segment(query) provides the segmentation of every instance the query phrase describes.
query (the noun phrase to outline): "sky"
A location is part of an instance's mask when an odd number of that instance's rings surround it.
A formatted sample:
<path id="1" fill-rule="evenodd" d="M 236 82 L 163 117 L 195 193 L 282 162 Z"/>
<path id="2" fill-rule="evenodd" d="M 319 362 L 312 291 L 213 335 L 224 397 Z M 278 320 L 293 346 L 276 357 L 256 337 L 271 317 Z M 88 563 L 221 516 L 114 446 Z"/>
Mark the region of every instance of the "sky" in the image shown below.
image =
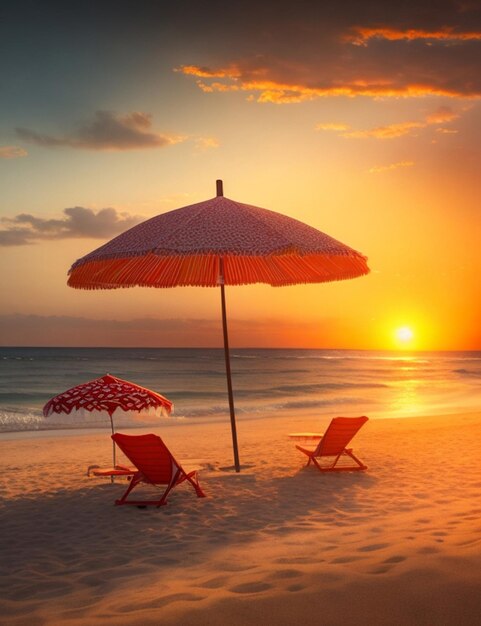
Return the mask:
<path id="1" fill-rule="evenodd" d="M 371 274 L 354 280 L 278 288 L 262 285 L 226 288 L 231 346 L 424 350 L 481 350 L 481 210 L 479 205 L 481 160 L 481 10 L 480 0 L 395 2 L 391 0 L 303 2 L 226 2 L 181 0 L 169 6 L 160 2 L 30 2 L 19 0 L 0 7 L 0 258 L 0 345 L 62 346 L 221 346 L 220 297 L 216 288 L 130 289 L 95 291 L 73 290 L 65 284 L 71 263 L 134 225 L 153 216 L 215 196 L 215 179 L 224 180 L 224 194 L 229 198 L 284 213 L 313 226 L 368 256 Z"/>

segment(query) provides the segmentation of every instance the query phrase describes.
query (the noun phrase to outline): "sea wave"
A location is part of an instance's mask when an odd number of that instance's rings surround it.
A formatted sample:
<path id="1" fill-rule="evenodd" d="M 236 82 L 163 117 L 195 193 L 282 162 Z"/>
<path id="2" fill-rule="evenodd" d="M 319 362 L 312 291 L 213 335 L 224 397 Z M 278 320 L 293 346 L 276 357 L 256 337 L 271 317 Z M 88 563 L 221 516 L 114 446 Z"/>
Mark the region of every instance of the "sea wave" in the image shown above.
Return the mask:
<path id="1" fill-rule="evenodd" d="M 464 376 L 481 377 L 481 371 L 468 370 L 463 368 L 458 369 L 453 370 L 452 369 L 453 373 L 460 374 Z"/>
<path id="2" fill-rule="evenodd" d="M 44 419 L 41 411 L 37 409 L 18 409 L 14 407 L 7 407 L 0 410 L 0 432 L 8 432 L 23 431 L 38 430 L 42 425 Z"/>
<path id="3" fill-rule="evenodd" d="M 402 353 L 329 350 L 251 349 L 233 349 L 231 353 L 235 408 L 239 418 L 252 418 L 260 415 L 301 414 L 303 410 L 310 413 L 341 414 L 346 411 L 377 417 L 452 412 L 459 408 L 478 410 L 481 352 L 431 353 Z M 108 427 L 109 420 L 98 415 L 42 417 L 41 409 L 47 400 L 71 387 L 109 372 L 159 392 L 175 403 L 175 414 L 171 420 L 228 420 L 229 411 L 225 375 L 223 349 L 174 349 L 0 348 L 0 431 Z M 116 424 L 127 427 L 139 425 L 139 417 L 115 416 Z M 148 424 L 142 416 L 142 424 Z"/>
<path id="4" fill-rule="evenodd" d="M 68 414 L 54 414 L 48 417 L 44 417 L 42 411 L 38 409 L 19 409 L 15 407 L 5 407 L 0 409 L 0 432 L 39 431 L 74 429 L 83 429 L 110 428 L 110 420 L 108 414 L 104 412 L 98 412 L 90 413 L 86 411 L 79 411 Z M 149 414 L 126 412 L 114 413 L 114 423 L 116 427 L 133 427 L 141 425 L 152 425 L 158 423 L 162 419 L 171 419 L 157 414 Z"/>

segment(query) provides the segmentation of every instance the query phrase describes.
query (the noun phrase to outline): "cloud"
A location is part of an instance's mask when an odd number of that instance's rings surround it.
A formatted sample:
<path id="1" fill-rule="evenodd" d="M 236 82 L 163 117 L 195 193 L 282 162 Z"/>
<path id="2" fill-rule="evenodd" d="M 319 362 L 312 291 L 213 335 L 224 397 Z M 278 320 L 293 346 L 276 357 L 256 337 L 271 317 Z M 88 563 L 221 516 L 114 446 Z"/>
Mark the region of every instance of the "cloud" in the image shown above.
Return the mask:
<path id="1" fill-rule="evenodd" d="M 212 70 L 212 75 L 222 73 L 229 82 L 223 82 L 215 81 L 210 83 L 200 80 L 196 81 L 198 86 L 205 93 L 238 91 L 251 93 L 247 98 L 262 103 L 287 104 L 298 103 L 328 97 L 348 97 L 352 98 L 360 96 L 375 98 L 439 96 L 445 96 L 449 97 L 462 95 L 459 91 L 446 86 L 417 82 L 402 84 L 386 78 L 376 79 L 363 78 L 349 79 L 332 79 L 332 84 L 318 87 L 313 87 L 299 83 L 271 80 L 252 79 L 242 73 L 240 69 L 235 70 L 235 73 L 229 74 L 229 69 Z M 185 72 L 183 67 L 176 70 L 195 76 L 205 76 L 205 70 L 199 68 L 196 74 L 193 66 L 189 66 L 189 72 Z M 481 84 L 478 92 L 474 95 L 481 95 Z M 253 96 L 257 92 L 257 97 Z"/>
<path id="2" fill-rule="evenodd" d="M 427 116 L 426 119 L 427 124 L 441 124 L 453 121 L 459 118 L 459 114 L 458 114 L 449 107 L 445 106 L 441 106 L 435 111 Z"/>
<path id="3" fill-rule="evenodd" d="M 118 212 L 113 208 L 104 208 L 95 213 L 92 209 L 81 207 L 63 209 L 64 217 L 60 219 L 48 219 L 36 217 L 30 214 L 23 213 L 11 218 L 4 218 L 0 220 L 4 228 L 0 230 L 0 246 L 17 246 L 30 244 L 42 240 L 55 240 L 73 238 L 108 238 L 117 235 L 142 221 L 145 218 L 130 215 L 124 212 Z"/>
<path id="4" fill-rule="evenodd" d="M 13 146 L 0 146 L 0 159 L 11 159 L 23 157 L 27 156 L 28 152 L 22 148 L 17 147 Z"/>
<path id="5" fill-rule="evenodd" d="M 241 76 L 240 72 L 233 64 L 229 68 L 213 70 L 207 67 L 200 67 L 193 65 L 184 65 L 179 68 L 175 68 L 174 71 L 183 73 L 183 74 L 206 78 L 236 78 Z"/>
<path id="6" fill-rule="evenodd" d="M 349 129 L 349 125 L 341 123 L 321 123 L 316 125 L 316 130 L 327 131 L 336 131 L 340 132 L 342 131 L 346 131 Z"/>
<path id="7" fill-rule="evenodd" d="M 342 136 L 348 138 L 367 138 L 371 137 L 379 139 L 390 139 L 400 137 L 409 133 L 414 129 L 426 127 L 426 123 L 416 122 L 403 122 L 374 128 L 365 130 L 350 131 L 348 132 L 342 133 Z"/>
<path id="8" fill-rule="evenodd" d="M 389 27 L 356 27 L 352 29 L 352 33 L 344 35 L 343 40 L 358 45 L 366 45 L 372 39 L 376 38 L 391 41 L 403 41 L 426 40 L 432 42 L 440 42 L 444 43 L 455 42 L 477 41 L 481 40 L 481 32 L 477 31 L 460 32 L 455 30 L 454 27 L 446 27 L 436 30 L 408 29 L 403 30 Z"/>
<path id="9" fill-rule="evenodd" d="M 321 123 L 316 125 L 316 130 L 325 131 L 336 131 L 341 137 L 361 139 L 367 138 L 386 139 L 391 139 L 396 138 L 410 134 L 413 130 L 425 128 L 432 125 L 440 126 L 438 125 L 449 123 L 459 118 L 459 114 L 454 111 L 449 107 L 445 106 L 441 106 L 435 111 L 427 115 L 423 121 L 408 121 L 366 129 L 359 130 L 351 129 L 349 125 L 340 123 Z M 437 132 L 454 133 L 458 131 L 437 128 Z"/>
<path id="10" fill-rule="evenodd" d="M 202 151 L 213 149 L 220 147 L 220 143 L 216 138 L 212 137 L 199 137 L 195 139 L 195 144 L 196 148 Z"/>
<path id="11" fill-rule="evenodd" d="M 58 147 L 65 146 L 79 149 L 121 151 L 150 148 L 160 148 L 184 141 L 187 137 L 183 135 L 153 132 L 152 127 L 152 118 L 150 114 L 136 111 L 126 115 L 118 115 L 110 111 L 96 111 L 93 120 L 84 124 L 71 133 L 63 136 L 58 136 L 43 134 L 24 128 L 16 128 L 16 134 L 23 140 L 38 145 L 48 147 Z"/>
<path id="12" fill-rule="evenodd" d="M 0 346 L 81 346 L 166 347 L 222 347 L 221 320 L 217 317 L 212 319 L 192 318 L 142 318 L 127 320 L 102 319 L 68 316 L 48 316 L 15 313 L 0 315 Z M 229 323 L 231 346 L 246 347 L 278 347 L 280 339 L 286 346 L 297 347 L 301 345 L 312 346 L 312 340 L 330 342 L 330 333 L 334 328 L 340 336 L 345 333 L 345 322 L 342 318 L 318 320 L 303 323 L 303 337 L 299 338 L 299 325 L 297 320 L 291 320 L 282 318 L 240 319 L 230 318 Z M 326 329 L 320 335 L 320 328 Z"/>
<path id="13" fill-rule="evenodd" d="M 301 2 L 296 12 L 282 4 L 275 12 L 259 11 L 249 33 L 242 31 L 248 26 L 242 21 L 229 34 L 229 46 L 214 43 L 208 54 L 200 52 L 174 70 L 196 81 L 198 87 L 206 93 L 223 92 L 236 92 L 260 103 L 291 104 L 332 97 L 411 98 L 438 96 L 457 98 L 481 98 L 481 14 L 478 3 L 470 10 L 462 10 L 459 2 L 448 0 L 437 2 L 435 12 L 427 0 L 390 6 L 378 0 L 363 3 L 347 0 L 342 3 L 327 2 L 317 3 Z"/>
<path id="14" fill-rule="evenodd" d="M 369 169 L 369 173 L 374 174 L 383 172 L 387 171 L 391 171 L 396 169 L 408 167 L 412 167 L 415 163 L 412 161 L 404 161 L 381 166 L 376 166 Z"/>
<path id="15" fill-rule="evenodd" d="M 449 71 L 444 78 L 441 73 L 436 76 L 423 75 L 420 67 L 409 76 L 406 70 L 405 76 L 393 74 L 391 68 L 385 68 L 380 71 L 378 76 L 368 76 L 362 68 L 358 76 L 352 78 L 346 74 L 352 74 L 352 69 L 344 75 L 331 76 L 327 85 L 313 86 L 287 80 L 262 80 L 250 78 L 249 73 L 244 74 L 240 68 L 231 73 L 226 69 L 212 70 L 212 75 L 223 74 L 228 82 L 215 81 L 208 83 L 203 80 L 197 80 L 198 87 L 206 93 L 221 92 L 249 92 L 248 99 L 262 103 L 291 104 L 331 97 L 346 97 L 353 98 L 361 96 L 372 98 L 415 98 L 436 96 L 453 97 L 481 97 L 481 79 L 473 73 L 471 77 L 464 79 L 453 72 L 450 80 Z M 203 77 L 205 73 L 200 67 L 196 74 L 193 66 L 189 66 L 189 73 L 182 67 L 177 70 L 186 74 Z M 312 68 L 312 82 L 321 82 L 316 73 L 316 69 Z"/>
<path id="16" fill-rule="evenodd" d="M 98 319 L 70 316 L 47 316 L 19 313 L 0 315 L 0 345 L 13 345 L 76 346 L 80 345 L 95 346 L 123 346 L 127 347 L 152 346 L 172 347 L 179 346 L 218 346 L 220 341 L 220 320 L 194 319 L 165 319 L 142 318 L 130 320 Z"/>

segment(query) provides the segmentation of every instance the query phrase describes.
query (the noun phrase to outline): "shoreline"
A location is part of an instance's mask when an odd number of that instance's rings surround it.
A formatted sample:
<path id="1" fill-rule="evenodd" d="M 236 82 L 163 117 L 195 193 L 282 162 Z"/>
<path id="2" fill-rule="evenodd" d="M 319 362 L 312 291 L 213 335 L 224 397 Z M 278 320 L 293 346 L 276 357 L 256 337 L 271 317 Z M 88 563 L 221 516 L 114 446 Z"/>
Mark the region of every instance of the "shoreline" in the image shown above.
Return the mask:
<path id="1" fill-rule="evenodd" d="M 38 439 L 95 435 L 105 435 L 110 436 L 110 426 L 107 422 L 105 425 L 80 427 L 79 426 L 25 430 L 0 431 L 0 442 L 18 439 Z M 176 417 L 160 418 L 155 424 L 154 422 L 143 425 L 141 421 L 135 424 L 116 427 L 114 431 L 157 431 L 167 428 L 179 428 L 200 425 L 217 425 L 221 427 L 229 424 L 229 416 L 227 413 L 224 418 L 218 418 L 212 419 L 208 417 L 202 418 Z M 236 415 L 237 423 L 243 423 L 267 420 L 279 420 L 294 419 L 299 422 L 325 422 L 339 414 L 331 411 L 329 416 L 312 410 L 297 412 L 296 418 L 289 418 L 284 415 L 269 414 L 256 416 L 242 416 Z M 423 420 L 441 420 L 457 416 L 464 418 L 477 415 L 479 410 L 472 408 L 459 408 L 441 413 L 384 417 L 369 417 L 370 421 Z"/>
<path id="2" fill-rule="evenodd" d="M 0 610 L 11 626 L 149 625 L 220 626 L 315 624 L 326 626 L 380 626 L 389 623 L 401 626 L 478 625 L 481 608 L 481 554 L 479 441 L 481 437 L 481 412 L 429 417 L 371 419 L 351 442 L 355 452 L 369 466 L 366 472 L 323 475 L 308 467 L 287 433 L 322 428 L 330 421 L 301 417 L 238 421 L 240 460 L 246 469 L 239 474 L 226 469 L 233 464 L 228 423 L 160 425 L 157 430 L 179 461 L 200 465 L 199 480 L 208 497 L 199 500 L 186 484 L 174 489 L 165 508 L 115 507 L 112 501 L 124 491 L 126 482 L 86 477 L 88 464 L 111 464 L 111 442 L 106 432 L 3 440 L 0 461 L 0 548 L 4 557 L 0 567 L 3 589 Z"/>

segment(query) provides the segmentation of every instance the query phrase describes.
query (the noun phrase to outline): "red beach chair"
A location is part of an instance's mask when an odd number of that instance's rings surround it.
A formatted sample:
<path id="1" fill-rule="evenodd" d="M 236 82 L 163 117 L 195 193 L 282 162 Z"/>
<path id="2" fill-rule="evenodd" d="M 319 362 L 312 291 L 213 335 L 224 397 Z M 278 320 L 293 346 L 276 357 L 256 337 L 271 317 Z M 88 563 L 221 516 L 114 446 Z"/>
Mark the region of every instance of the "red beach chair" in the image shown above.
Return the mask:
<path id="1" fill-rule="evenodd" d="M 149 505 L 160 506 L 166 504 L 167 496 L 172 489 L 187 480 L 194 488 L 198 497 L 206 497 L 199 484 L 196 469 L 187 473 L 174 458 L 160 437 L 154 434 L 138 435 L 127 435 L 115 432 L 111 437 L 117 445 L 137 469 L 133 476 L 127 489 L 122 497 L 114 502 L 118 505 L 129 504 L 140 506 Z M 129 494 L 140 482 L 158 486 L 165 485 L 165 490 L 159 500 L 126 500 Z"/>
<path id="2" fill-rule="evenodd" d="M 363 416 L 361 417 L 351 418 L 341 417 L 333 418 L 326 431 L 315 448 L 308 449 L 296 444 L 296 448 L 308 456 L 307 466 L 312 462 L 321 472 L 332 471 L 341 471 L 364 470 L 368 468 L 353 453 L 351 448 L 346 448 L 347 445 L 368 419 L 368 417 Z M 351 458 L 357 465 L 342 465 L 336 466 L 339 460 L 346 456 Z M 333 462 L 329 465 L 321 465 L 321 459 L 324 457 L 334 457 Z"/>

